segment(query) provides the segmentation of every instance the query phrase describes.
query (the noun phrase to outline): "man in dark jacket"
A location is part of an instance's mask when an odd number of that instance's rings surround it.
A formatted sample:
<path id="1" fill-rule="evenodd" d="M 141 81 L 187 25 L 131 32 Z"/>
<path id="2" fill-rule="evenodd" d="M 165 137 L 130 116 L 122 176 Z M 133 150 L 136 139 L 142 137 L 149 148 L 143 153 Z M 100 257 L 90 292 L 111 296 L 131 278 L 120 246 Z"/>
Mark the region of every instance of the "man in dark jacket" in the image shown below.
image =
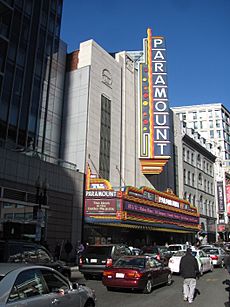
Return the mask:
<path id="1" fill-rule="evenodd" d="M 180 264 L 180 273 L 183 278 L 184 278 L 183 287 L 184 300 L 190 302 L 188 303 L 193 303 L 194 294 L 196 286 L 196 277 L 199 271 L 198 263 L 196 258 L 193 256 L 191 252 L 192 252 L 190 248 L 188 248 L 185 255 L 182 258 Z"/>

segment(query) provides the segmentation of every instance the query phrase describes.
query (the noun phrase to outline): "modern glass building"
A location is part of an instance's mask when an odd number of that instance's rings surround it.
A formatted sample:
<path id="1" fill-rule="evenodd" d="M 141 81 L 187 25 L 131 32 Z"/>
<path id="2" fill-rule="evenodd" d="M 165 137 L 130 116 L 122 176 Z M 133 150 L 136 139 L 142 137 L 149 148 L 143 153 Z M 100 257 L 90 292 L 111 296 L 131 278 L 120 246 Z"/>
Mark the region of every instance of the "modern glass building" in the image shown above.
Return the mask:
<path id="1" fill-rule="evenodd" d="M 64 72 L 65 68 L 65 64 L 66 48 L 65 44 L 60 42 L 60 30 L 63 0 L 0 0 L 0 144 L 2 147 L 20 150 L 30 150 L 37 151 L 43 154 L 58 157 L 59 153 L 60 131 L 63 97 Z"/>

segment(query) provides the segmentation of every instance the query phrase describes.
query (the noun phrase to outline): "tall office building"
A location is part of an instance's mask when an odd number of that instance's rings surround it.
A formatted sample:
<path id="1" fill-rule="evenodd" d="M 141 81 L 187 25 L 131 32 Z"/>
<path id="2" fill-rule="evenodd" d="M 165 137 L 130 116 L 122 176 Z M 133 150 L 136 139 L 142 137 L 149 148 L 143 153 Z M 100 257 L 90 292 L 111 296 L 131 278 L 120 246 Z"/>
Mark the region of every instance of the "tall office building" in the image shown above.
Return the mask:
<path id="1" fill-rule="evenodd" d="M 180 120 L 186 122 L 187 127 L 199 132 L 200 136 L 208 140 L 214 142 L 215 147 L 219 147 L 220 152 L 220 156 L 224 162 L 224 163 L 227 168 L 230 167 L 230 112 L 220 103 L 214 103 L 210 104 L 207 104 L 175 107 L 171 109 L 179 116 Z"/>
<path id="2" fill-rule="evenodd" d="M 59 40 L 63 0 L 0 0 L 0 118 L 0 145 L 6 148 L 26 150 L 35 150 L 41 153 L 56 157 L 59 155 L 59 149 L 63 94 L 66 49 L 66 45 Z"/>

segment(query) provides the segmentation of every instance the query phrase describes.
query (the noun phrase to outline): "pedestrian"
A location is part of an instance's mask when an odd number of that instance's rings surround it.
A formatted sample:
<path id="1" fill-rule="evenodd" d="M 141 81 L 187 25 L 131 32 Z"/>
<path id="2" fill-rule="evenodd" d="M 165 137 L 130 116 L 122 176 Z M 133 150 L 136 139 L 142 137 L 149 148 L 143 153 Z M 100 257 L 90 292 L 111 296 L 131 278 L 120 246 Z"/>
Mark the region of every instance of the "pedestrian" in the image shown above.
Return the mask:
<path id="1" fill-rule="evenodd" d="M 54 256 L 55 260 L 60 260 L 61 247 L 59 242 L 56 242 L 56 244 L 54 252 Z"/>
<path id="2" fill-rule="evenodd" d="M 224 258 L 224 264 L 225 268 L 230 275 L 230 254 L 226 254 Z"/>
<path id="3" fill-rule="evenodd" d="M 67 260 L 69 260 L 69 257 L 71 252 L 73 248 L 73 247 L 70 241 L 68 239 L 64 246 L 65 251 L 67 256 Z"/>
<path id="4" fill-rule="evenodd" d="M 182 258 L 180 264 L 180 273 L 183 278 L 184 278 L 183 285 L 183 289 L 184 301 L 188 300 L 189 304 L 193 302 L 196 285 L 196 278 L 199 273 L 199 268 L 197 260 L 192 254 L 192 249 L 188 248 L 185 255 Z"/>
<path id="5" fill-rule="evenodd" d="M 84 245 L 78 241 L 76 249 L 76 262 L 77 266 L 79 262 L 79 259 L 81 255 L 85 249 Z"/>

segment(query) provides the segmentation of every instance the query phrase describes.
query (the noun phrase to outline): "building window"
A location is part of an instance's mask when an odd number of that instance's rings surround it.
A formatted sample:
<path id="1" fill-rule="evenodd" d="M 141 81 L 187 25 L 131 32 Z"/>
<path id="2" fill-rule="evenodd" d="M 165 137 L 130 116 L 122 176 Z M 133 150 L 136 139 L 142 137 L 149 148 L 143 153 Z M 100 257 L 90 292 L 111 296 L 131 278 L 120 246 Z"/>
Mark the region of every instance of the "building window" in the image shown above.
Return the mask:
<path id="1" fill-rule="evenodd" d="M 198 178 L 199 187 L 203 186 L 202 185 L 202 174 L 200 172 Z"/>
<path id="2" fill-rule="evenodd" d="M 190 172 L 188 172 L 188 183 L 190 186 Z"/>
<path id="3" fill-rule="evenodd" d="M 220 120 L 216 120 L 216 127 L 219 128 L 220 128 Z"/>
<path id="4" fill-rule="evenodd" d="M 184 168 L 184 182 L 186 185 L 186 170 Z"/>
<path id="5" fill-rule="evenodd" d="M 210 138 L 214 138 L 214 130 L 210 130 Z"/>
<path id="6" fill-rule="evenodd" d="M 110 152 L 111 130 L 111 102 L 109 99 L 102 95 L 101 98 L 101 117 L 100 138 L 100 147 L 99 168 L 99 172 L 101 177 L 105 179 L 109 180 L 110 170 Z"/>
<path id="7" fill-rule="evenodd" d="M 193 199 L 193 206 L 196 206 L 196 196 L 194 194 Z"/>
<path id="8" fill-rule="evenodd" d="M 221 118 L 221 111 L 219 110 L 215 110 L 215 114 L 216 118 Z"/>
<path id="9" fill-rule="evenodd" d="M 187 200 L 187 192 L 184 192 L 184 199 Z"/>
<path id="10" fill-rule="evenodd" d="M 217 130 L 216 133 L 217 133 L 217 137 L 220 138 L 221 138 L 221 130 Z"/>
<path id="11" fill-rule="evenodd" d="M 199 208 L 200 212 L 204 213 L 203 212 L 203 198 L 201 194 L 199 202 Z"/>
<path id="12" fill-rule="evenodd" d="M 195 174 L 193 172 L 192 177 L 192 185 L 194 188 L 195 180 Z"/>
<path id="13" fill-rule="evenodd" d="M 193 165 L 194 161 L 194 155 L 195 154 L 191 153 L 191 162 Z"/>
<path id="14" fill-rule="evenodd" d="M 213 128 L 213 121 L 211 120 L 209 120 L 209 128 Z"/>
<path id="15" fill-rule="evenodd" d="M 201 158 L 199 153 L 197 156 L 197 167 L 200 167 L 201 165 Z"/>
<path id="16" fill-rule="evenodd" d="M 187 151 L 187 162 L 191 161 L 190 160 L 190 153 L 188 149 Z"/>

